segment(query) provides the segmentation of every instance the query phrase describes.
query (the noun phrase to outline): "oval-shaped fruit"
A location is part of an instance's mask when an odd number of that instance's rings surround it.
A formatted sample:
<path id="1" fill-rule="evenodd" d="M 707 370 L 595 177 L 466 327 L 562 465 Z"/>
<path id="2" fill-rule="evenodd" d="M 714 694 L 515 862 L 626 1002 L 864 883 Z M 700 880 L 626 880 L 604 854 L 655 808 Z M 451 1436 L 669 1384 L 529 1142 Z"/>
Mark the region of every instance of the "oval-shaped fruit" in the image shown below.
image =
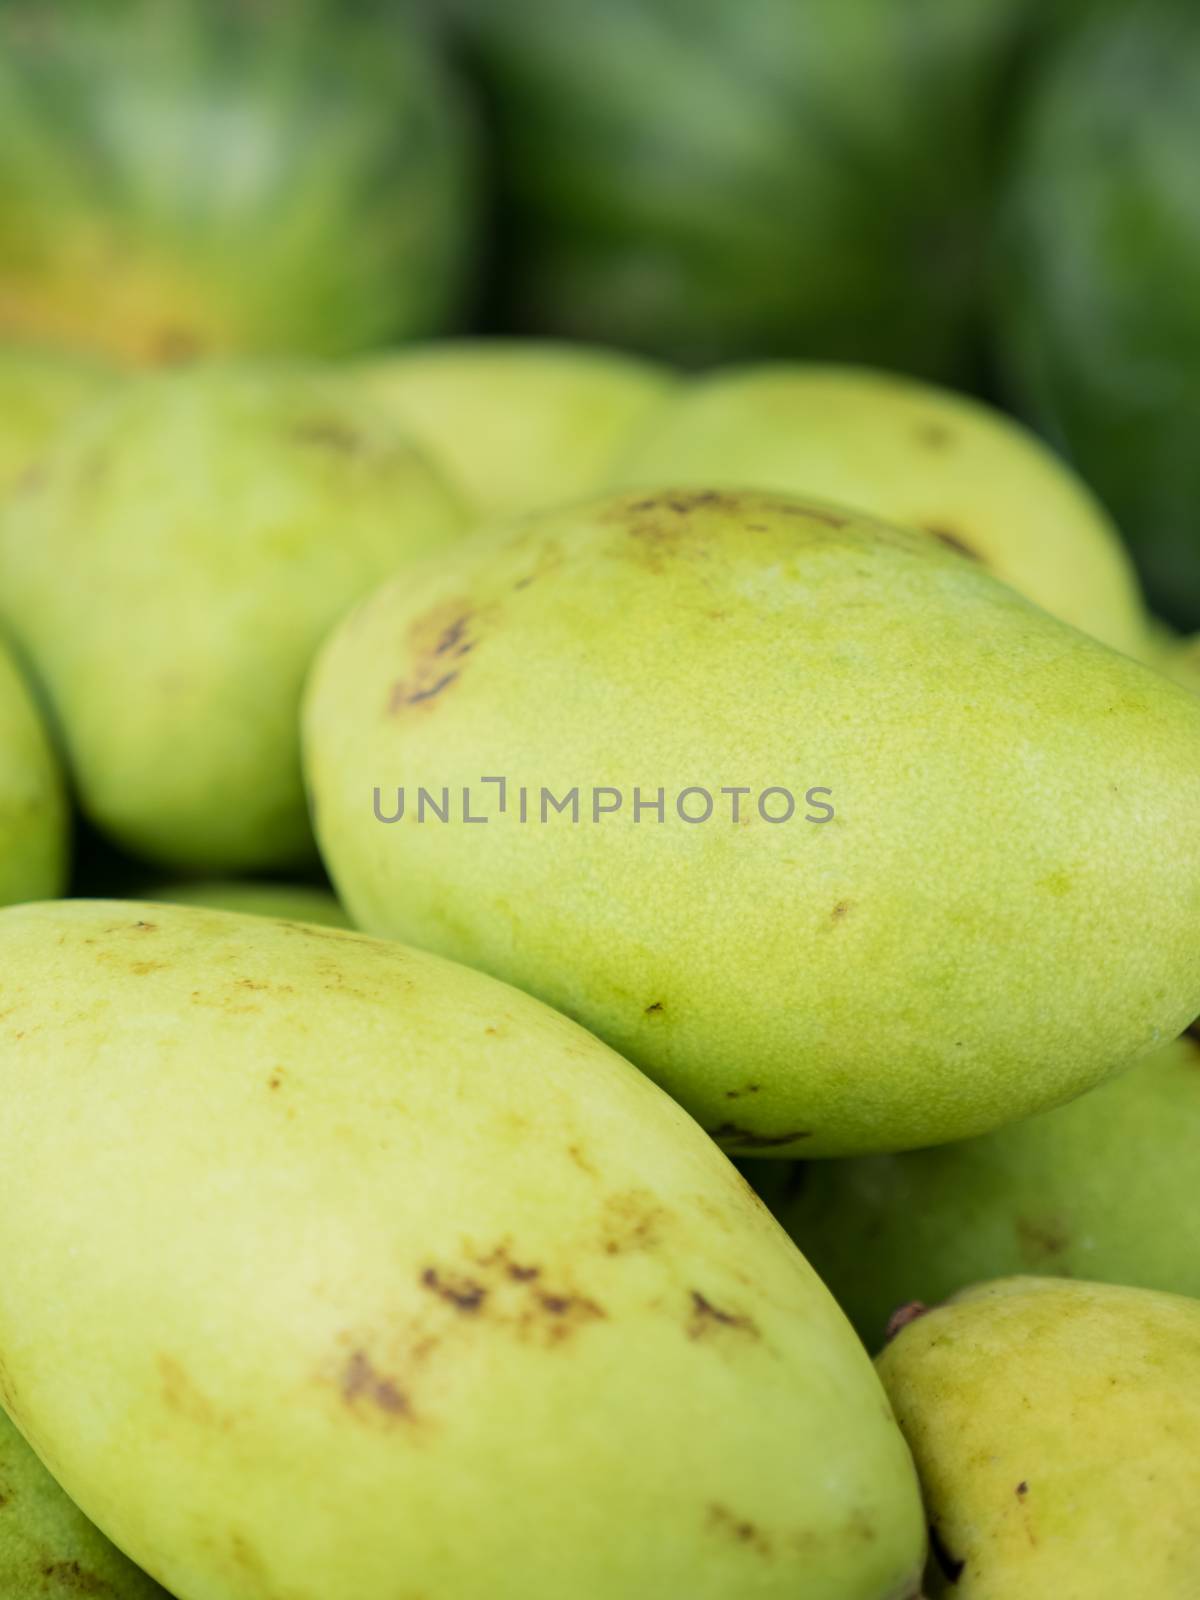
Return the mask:
<path id="1" fill-rule="evenodd" d="M 455 0 L 473 26 L 472 46 L 493 107 L 498 174 L 507 205 L 493 290 L 524 328 L 605 340 L 695 362 L 781 352 L 873 361 L 932 373 L 969 365 L 986 227 L 995 95 L 1003 84 L 1022 10 L 1007 0 L 854 0 L 850 6 L 819 0 L 686 0 L 526 0 L 506 7 L 491 0 Z"/>
<path id="2" fill-rule="evenodd" d="M 169 1600 L 164 1591 L 116 1550 L 65 1495 L 4 1414 L 0 1410 L 0 1592 L 6 1600 L 75 1600 L 88 1595 L 100 1600 Z M 0 1394 L 4 1386 L 0 1368 Z"/>
<path id="3" fill-rule="evenodd" d="M 1200 188 L 1194 178 L 1200 155 L 1200 12 L 1191 0 L 1147 0 L 1139 5 L 1089 5 L 1040 63 L 1022 117 L 1010 132 L 1007 192 L 998 207 L 993 273 L 999 300 L 993 326 L 995 358 L 1019 403 L 1055 439 L 1106 501 L 1135 552 L 1155 606 L 1181 627 L 1200 627 L 1200 543 L 1196 515 L 1200 489 L 1200 299 L 1187 288 L 1200 275 Z"/>
<path id="4" fill-rule="evenodd" d="M 285 1594 L 289 1600 L 550 1600 L 689 1595 L 708 1600 L 869 1600 L 913 1595 L 925 1540 L 913 1469 L 867 1357 L 826 1290 L 736 1172 L 688 1117 L 633 1068 L 564 1017 L 486 977 L 399 945 L 328 929 L 165 905 L 69 902 L 0 914 L 0 1255 L 0 1335 L 8 1406 L 88 1514 L 174 1592 L 198 1600 Z"/>
<path id="5" fill-rule="evenodd" d="M 24 679 L 6 648 L 0 643 L 0 904 L 50 898 L 62 892 L 67 872 L 69 848 L 69 811 L 60 767 L 38 709 Z"/>
<path id="6" fill-rule="evenodd" d="M 213 354 L 336 354 L 438 328 L 457 302 L 467 263 L 473 159 L 467 113 L 412 7 L 390 4 L 348 8 L 316 0 L 261 6 L 230 0 L 8 0 L 0 10 L 0 334 L 106 353 L 132 364 L 170 363 Z"/>
<path id="7" fill-rule="evenodd" d="M 980 1132 L 1069 1098 L 1183 1029 L 1200 1010 L 1200 703 L 1167 680 L 1060 623 L 940 543 L 826 504 L 710 490 L 609 498 L 485 534 L 376 593 L 335 635 L 316 666 L 307 703 L 306 760 L 324 858 L 354 922 L 489 969 L 579 1018 L 671 1091 L 729 1151 L 740 1155 L 827 1154 L 917 1146 Z"/>
<path id="8" fill-rule="evenodd" d="M 903 1326 L 877 1363 L 917 1462 L 931 1524 L 933 1553 L 926 1589 L 937 1600 L 1058 1600 L 1195 1600 L 1200 1559 L 1200 1300 L 1141 1289 L 1048 1278 L 1012 1278 L 980 1286 Z"/>
<path id="9" fill-rule="evenodd" d="M 1200 1297 L 1200 1199 L 1194 1179 L 1200 1146 L 1200 1039 L 1189 1035 L 1073 1103 L 975 1139 L 921 1151 L 806 1164 L 787 1171 L 755 1165 L 760 1192 L 847 1312 L 869 1349 L 879 1348 L 890 1315 L 906 1301 L 938 1302 L 974 1282 L 1012 1274 L 1050 1274 L 1123 1283 Z"/>
<path id="10" fill-rule="evenodd" d="M 827 497 L 901 525 L 920 529 L 978 563 L 1054 614 L 1132 655 L 1143 648 L 1146 626 L 1133 569 L 1107 516 L 1082 483 L 1031 434 L 982 403 L 924 383 L 868 369 L 776 364 L 724 371 L 691 384 L 650 421 L 613 477 L 623 487 L 712 484 Z"/>
<path id="11" fill-rule="evenodd" d="M 132 381 L 81 416 L 12 496 L 0 535 L 0 612 L 25 651 L 57 717 L 84 811 L 100 828 L 139 856 L 204 870 L 250 870 L 294 863 L 312 853 L 301 777 L 296 713 L 309 660 L 328 629 L 358 598 L 413 557 L 449 543 L 465 525 L 461 509 L 432 467 L 339 378 L 289 368 L 210 367 Z"/>
<path id="12" fill-rule="evenodd" d="M 576 499 L 600 490 L 637 429 L 670 392 L 672 380 L 665 368 L 601 347 L 509 340 L 448 341 L 376 357 L 358 368 L 361 382 L 383 412 L 419 445 L 464 495 L 477 518 L 520 514 Z"/>
<path id="13" fill-rule="evenodd" d="M 19 347 L 0 348 L 0 498 L 4 495 L 33 464 L 58 431 L 79 408 L 103 392 L 107 380 L 100 369 L 38 350 Z"/>
<path id="14" fill-rule="evenodd" d="M 314 886 L 267 881 L 228 881 L 204 880 L 157 886 L 142 892 L 140 898 L 150 901 L 210 908 L 350 929 L 352 923 L 332 893 Z"/>

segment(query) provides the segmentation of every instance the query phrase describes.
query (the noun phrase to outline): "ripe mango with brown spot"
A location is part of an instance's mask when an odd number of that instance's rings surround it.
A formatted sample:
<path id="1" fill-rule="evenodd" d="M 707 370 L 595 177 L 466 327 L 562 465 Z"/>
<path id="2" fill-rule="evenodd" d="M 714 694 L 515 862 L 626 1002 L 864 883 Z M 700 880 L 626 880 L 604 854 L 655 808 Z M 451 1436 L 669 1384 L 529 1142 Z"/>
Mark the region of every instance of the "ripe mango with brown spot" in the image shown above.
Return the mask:
<path id="1" fill-rule="evenodd" d="M 1087 487 L 1026 428 L 978 401 L 912 378 L 856 367 L 769 363 L 723 370 L 691 383 L 649 420 L 611 481 L 625 488 L 671 484 L 735 487 L 824 496 L 929 535 L 1006 581 L 1056 616 L 1133 655 L 1143 647 L 1146 621 L 1134 569 L 1111 520 Z"/>
<path id="2" fill-rule="evenodd" d="M 231 363 L 129 381 L 79 416 L 13 492 L 0 529 L 0 617 L 20 645 L 55 715 L 83 810 L 101 831 L 135 855 L 183 868 L 216 872 L 266 870 L 308 860 L 313 848 L 301 778 L 297 718 L 303 679 L 321 638 L 349 607 L 408 560 L 454 541 L 466 516 L 437 472 L 340 379 L 316 369 Z"/>
<path id="3" fill-rule="evenodd" d="M 69 901 L 0 913 L 0 1258 L 0 1333 L 6 1404 L 86 1513 L 172 1592 L 187 1599 L 554 1600 L 747 1600 L 905 1600 L 915 1593 L 925 1538 L 914 1469 L 869 1360 L 826 1290 L 740 1176 L 680 1108 L 606 1046 L 538 1002 L 486 977 L 400 945 L 330 929 L 167 905 Z"/>
<path id="4" fill-rule="evenodd" d="M 936 1600 L 1194 1600 L 1200 1568 L 1200 1300 L 1148 1290 L 1062 1279 L 1017 1277 L 977 1286 L 903 1326 L 876 1363 L 919 1467 L 933 1535 L 927 1593 Z"/>
<path id="5" fill-rule="evenodd" d="M 915 1147 L 970 1136 L 1067 1100 L 1176 1035 L 1200 1012 L 1200 702 L 1177 685 L 1060 622 L 939 542 L 822 502 L 700 489 L 627 494 L 486 532 L 377 592 L 336 631 L 313 672 L 306 707 L 306 767 L 325 861 L 355 925 L 416 943 L 496 974 L 576 1017 L 666 1087 L 728 1151 L 739 1156 L 828 1155 Z M 444 822 L 420 803 L 419 786 L 447 805 Z"/>

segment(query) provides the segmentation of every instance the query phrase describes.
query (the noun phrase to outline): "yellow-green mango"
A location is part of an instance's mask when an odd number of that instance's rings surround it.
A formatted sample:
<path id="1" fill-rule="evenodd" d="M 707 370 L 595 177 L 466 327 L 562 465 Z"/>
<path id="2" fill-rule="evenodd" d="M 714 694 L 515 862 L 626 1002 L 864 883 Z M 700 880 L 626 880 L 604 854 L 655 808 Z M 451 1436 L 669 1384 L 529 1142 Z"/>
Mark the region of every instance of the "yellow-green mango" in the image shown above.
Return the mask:
<path id="1" fill-rule="evenodd" d="M 596 346 L 496 339 L 445 341 L 376 357 L 357 368 L 361 383 L 381 410 L 422 446 L 466 497 L 477 519 L 523 513 L 583 497 L 603 487 L 618 456 L 673 387 L 668 370 L 642 359 Z"/>
<path id="2" fill-rule="evenodd" d="M 690 385 L 647 424 L 612 481 L 625 487 L 718 484 L 828 497 L 897 523 L 921 529 L 981 565 L 1060 618 L 1133 655 L 1141 649 L 1146 624 L 1133 567 L 1108 516 L 1079 479 L 1024 427 L 978 401 L 910 378 L 863 368 L 777 363 L 717 372 Z"/>
<path id="3" fill-rule="evenodd" d="M 59 429 L 83 406 L 102 392 L 108 380 L 100 368 L 28 346 L 0 346 L 0 498 L 30 469 Z"/>
<path id="4" fill-rule="evenodd" d="M 67 872 L 69 848 L 69 812 L 59 762 L 27 684 L 7 648 L 0 641 L 0 904 L 50 898 L 62 892 Z"/>
<path id="5" fill-rule="evenodd" d="M 0 537 L 0 611 L 32 663 L 59 723 L 83 809 L 96 825 L 132 853 L 173 865 L 218 872 L 285 866 L 312 855 L 296 726 L 301 687 L 312 655 L 328 628 L 363 594 L 414 556 L 450 543 L 463 526 L 463 512 L 433 468 L 340 379 L 291 369 L 229 366 L 161 375 L 132 382 L 81 415 L 12 496 Z"/>
<path id="6" fill-rule="evenodd" d="M 72 901 L 0 912 L 0 1334 L 5 1402 L 58 1479 L 96 1523 L 182 1600 L 666 1600 L 910 1600 L 924 1559 L 924 1526 L 913 1468 L 867 1355 L 822 1284 L 732 1166 L 678 1106 L 605 1046 L 531 997 L 420 951 L 334 929 L 165 905 Z"/>
<path id="7" fill-rule="evenodd" d="M 262 882 L 205 880 L 155 886 L 142 892 L 142 898 L 152 901 L 197 906 L 349 929 L 353 925 L 333 894 L 316 886 L 267 881 Z"/>
<path id="8" fill-rule="evenodd" d="M 1196 1182 L 1200 1145 L 1200 1039 L 1189 1034 L 1118 1077 L 1067 1105 L 971 1140 L 914 1152 L 799 1164 L 790 1170 L 756 1164 L 751 1179 L 846 1311 L 870 1350 L 880 1347 L 890 1314 L 905 1301 L 937 1302 L 982 1279 L 1032 1272 L 1111 1281 L 1200 1297 L 1200 1194 Z"/>
<path id="9" fill-rule="evenodd" d="M 306 706 L 306 760 L 322 854 L 355 925 L 417 943 L 515 982 L 582 1021 L 666 1087 L 731 1154 L 836 1155 L 964 1138 L 1066 1100 L 1180 1032 L 1200 1011 L 1200 703 L 1162 677 L 1059 622 L 939 543 L 824 503 L 714 490 L 622 495 L 486 532 L 375 593 L 334 635 L 315 667 Z M 419 785 L 447 803 L 445 823 L 420 806 Z"/>
<path id="10" fill-rule="evenodd" d="M 906 1324 L 882 1353 L 877 1365 L 919 1467 L 935 1551 L 926 1585 L 935 1600 L 1196 1600 L 1200 1574 L 1200 1301 L 1150 1290 L 1051 1278 L 1011 1278 L 979 1286 Z"/>
<path id="11" fill-rule="evenodd" d="M 76 1600 L 89 1596 L 96 1600 L 165 1600 L 164 1591 L 135 1567 L 96 1530 L 56 1484 L 6 1416 L 0 1410 L 0 1593 L 4 1600 Z"/>

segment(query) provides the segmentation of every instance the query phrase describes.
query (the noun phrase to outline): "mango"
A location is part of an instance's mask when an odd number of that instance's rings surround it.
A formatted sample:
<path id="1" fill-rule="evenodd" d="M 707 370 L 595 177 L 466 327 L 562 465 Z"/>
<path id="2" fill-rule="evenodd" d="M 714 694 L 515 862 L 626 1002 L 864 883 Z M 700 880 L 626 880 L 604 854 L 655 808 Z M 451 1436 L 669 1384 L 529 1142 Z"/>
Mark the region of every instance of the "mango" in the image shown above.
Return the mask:
<path id="1" fill-rule="evenodd" d="M 219 873 L 282 867 L 312 858 L 312 840 L 301 779 L 297 715 L 304 675 L 322 636 L 355 601 L 412 557 L 451 542 L 463 527 L 463 512 L 434 469 L 333 376 L 283 367 L 219 366 L 138 379 L 81 415 L 13 495 L 0 531 L 0 614 L 27 655 L 58 721 L 83 810 L 99 828 L 132 854 L 177 867 Z"/>
<path id="2" fill-rule="evenodd" d="M 315 666 L 306 701 L 306 766 L 324 861 L 354 923 L 491 971 L 575 1017 L 668 1089 L 732 1155 L 821 1156 L 910 1148 L 978 1134 L 1067 1100 L 1179 1034 L 1200 1011 L 1200 702 L 1162 677 L 1060 622 L 939 542 L 824 502 L 715 490 L 663 490 L 602 499 L 484 532 L 379 590 L 334 633 Z"/>
<path id="3" fill-rule="evenodd" d="M 910 1600 L 926 1543 L 914 1470 L 868 1357 L 819 1280 L 733 1167 L 669 1097 L 577 1025 L 497 981 L 403 946 L 333 929 L 164 904 L 70 901 L 0 912 L 0 1259 L 0 1330 L 4 1404 L 67 1491 L 108 1535 L 182 1600 L 334 1600 L 645 1600 L 684 1595 L 701 1600 Z"/>
<path id="4" fill-rule="evenodd" d="M 895 374 L 855 367 L 771 363 L 723 370 L 692 383 L 650 420 L 612 480 L 618 487 L 722 485 L 828 497 L 895 523 L 921 530 L 1007 582 L 1052 613 L 1129 654 L 1138 654 L 1147 626 L 1134 569 L 1110 518 L 1084 484 L 1027 429 L 990 407 L 946 389 Z"/>

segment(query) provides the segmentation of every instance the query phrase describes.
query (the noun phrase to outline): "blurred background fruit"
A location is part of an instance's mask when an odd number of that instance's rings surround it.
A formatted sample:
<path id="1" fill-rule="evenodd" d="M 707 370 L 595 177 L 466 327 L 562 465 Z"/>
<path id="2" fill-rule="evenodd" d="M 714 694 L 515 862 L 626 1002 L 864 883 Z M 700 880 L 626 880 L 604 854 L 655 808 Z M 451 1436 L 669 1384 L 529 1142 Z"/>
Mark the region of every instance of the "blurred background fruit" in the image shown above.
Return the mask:
<path id="1" fill-rule="evenodd" d="M 439 328 L 458 307 L 471 235 L 472 119 L 411 4 L 398 0 L 252 0 L 8 0 L 0 9 L 0 334 L 89 349 L 138 364 L 235 351 L 337 353 Z"/>
<path id="2" fill-rule="evenodd" d="M 603 486 L 616 459 L 672 389 L 672 375 L 656 364 L 600 347 L 549 342 L 493 339 L 445 341 L 370 357 L 358 369 L 359 382 L 383 412 L 425 449 L 465 497 L 476 517 L 514 515 L 580 497 Z"/>
<path id="3" fill-rule="evenodd" d="M 465 513 L 436 470 L 340 376 L 290 365 L 218 363 L 131 379 L 75 420 L 13 493 L 0 523 L 0 613 L 54 714 L 83 811 L 95 825 L 130 853 L 179 868 L 218 872 L 270 870 L 304 862 L 314 851 L 301 778 L 297 719 L 302 685 L 312 655 L 331 625 L 374 584 L 465 530 Z"/>
<path id="4" fill-rule="evenodd" d="M 943 376 L 971 371 L 978 313 L 996 116 L 1025 6 L 1015 0 L 806 0 L 629 0 L 456 0 L 494 114 L 502 220 L 499 315 L 522 330 L 599 339 L 691 362 L 768 353 L 865 361 Z"/>
<path id="5" fill-rule="evenodd" d="M 101 367 L 30 347 L 0 347 L 0 498 L 6 493 L 31 466 L 53 435 L 76 410 L 103 391 L 108 377 Z"/>
<path id="6" fill-rule="evenodd" d="M 1200 626 L 1200 240 L 1200 11 L 1191 0 L 1149 0 L 1139 6 L 1095 6 L 1077 28 L 1064 30 L 1037 83 L 1016 144 L 998 260 L 996 356 L 1018 401 L 1104 497 L 1137 554 L 1153 603 L 1180 626 Z"/>

